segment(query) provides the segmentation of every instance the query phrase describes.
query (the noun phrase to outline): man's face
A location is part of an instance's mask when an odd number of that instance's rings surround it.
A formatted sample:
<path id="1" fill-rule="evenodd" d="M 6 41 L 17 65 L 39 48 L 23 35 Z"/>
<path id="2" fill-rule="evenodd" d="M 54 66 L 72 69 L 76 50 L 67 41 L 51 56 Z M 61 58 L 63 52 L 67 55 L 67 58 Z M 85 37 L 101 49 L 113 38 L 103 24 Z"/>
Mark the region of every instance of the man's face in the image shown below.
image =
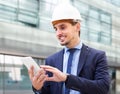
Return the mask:
<path id="1" fill-rule="evenodd" d="M 56 35 L 58 39 L 59 40 L 61 45 L 69 47 L 71 45 L 73 45 L 76 40 L 76 38 L 77 40 L 79 36 L 78 35 L 79 29 L 78 31 L 77 25 L 71 25 L 70 23 L 66 22 L 61 22 L 56 24 L 55 23 L 54 28 L 56 32 Z"/>

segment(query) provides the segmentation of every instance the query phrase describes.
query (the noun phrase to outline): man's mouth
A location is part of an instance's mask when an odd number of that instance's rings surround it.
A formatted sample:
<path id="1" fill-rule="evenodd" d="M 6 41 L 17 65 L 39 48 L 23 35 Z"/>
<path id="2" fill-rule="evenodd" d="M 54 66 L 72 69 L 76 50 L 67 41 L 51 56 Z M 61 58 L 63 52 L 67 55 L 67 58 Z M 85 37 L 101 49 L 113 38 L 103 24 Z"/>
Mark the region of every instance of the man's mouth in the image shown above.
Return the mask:
<path id="1" fill-rule="evenodd" d="M 65 40 L 65 36 L 62 36 L 58 39 L 62 42 Z"/>

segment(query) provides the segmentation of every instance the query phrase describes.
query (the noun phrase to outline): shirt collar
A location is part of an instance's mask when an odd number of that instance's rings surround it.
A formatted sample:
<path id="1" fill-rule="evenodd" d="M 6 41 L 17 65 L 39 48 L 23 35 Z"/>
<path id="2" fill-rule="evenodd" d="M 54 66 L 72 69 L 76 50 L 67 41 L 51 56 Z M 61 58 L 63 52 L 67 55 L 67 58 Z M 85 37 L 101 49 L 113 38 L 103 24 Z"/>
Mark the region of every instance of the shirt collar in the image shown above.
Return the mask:
<path id="1" fill-rule="evenodd" d="M 81 40 L 81 42 L 79 44 L 74 47 L 75 48 L 79 50 L 81 50 L 83 44 Z M 69 48 L 66 47 L 64 48 L 65 52 L 68 51 Z"/>

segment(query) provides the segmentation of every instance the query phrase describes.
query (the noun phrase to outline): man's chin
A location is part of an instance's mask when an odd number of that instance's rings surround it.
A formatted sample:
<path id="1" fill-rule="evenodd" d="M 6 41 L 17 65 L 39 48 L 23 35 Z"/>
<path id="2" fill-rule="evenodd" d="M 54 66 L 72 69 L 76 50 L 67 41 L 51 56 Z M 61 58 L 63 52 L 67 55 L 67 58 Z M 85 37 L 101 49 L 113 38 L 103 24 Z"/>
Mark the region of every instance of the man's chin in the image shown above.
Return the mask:
<path id="1" fill-rule="evenodd" d="M 60 42 L 61 46 L 65 46 L 65 43 Z"/>
<path id="2" fill-rule="evenodd" d="M 63 42 L 59 43 L 63 46 L 67 46 L 69 44 L 67 43 L 61 43 Z"/>

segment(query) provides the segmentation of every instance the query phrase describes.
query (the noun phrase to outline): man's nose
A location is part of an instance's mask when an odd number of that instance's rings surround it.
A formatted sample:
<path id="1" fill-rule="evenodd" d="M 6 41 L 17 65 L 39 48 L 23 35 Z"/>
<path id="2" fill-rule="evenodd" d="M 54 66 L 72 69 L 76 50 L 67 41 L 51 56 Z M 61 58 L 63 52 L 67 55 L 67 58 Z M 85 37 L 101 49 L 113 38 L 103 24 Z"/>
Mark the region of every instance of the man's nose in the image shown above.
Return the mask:
<path id="1" fill-rule="evenodd" d="M 57 30 L 56 33 L 57 35 L 61 35 L 62 33 L 62 31 L 61 30 Z"/>

